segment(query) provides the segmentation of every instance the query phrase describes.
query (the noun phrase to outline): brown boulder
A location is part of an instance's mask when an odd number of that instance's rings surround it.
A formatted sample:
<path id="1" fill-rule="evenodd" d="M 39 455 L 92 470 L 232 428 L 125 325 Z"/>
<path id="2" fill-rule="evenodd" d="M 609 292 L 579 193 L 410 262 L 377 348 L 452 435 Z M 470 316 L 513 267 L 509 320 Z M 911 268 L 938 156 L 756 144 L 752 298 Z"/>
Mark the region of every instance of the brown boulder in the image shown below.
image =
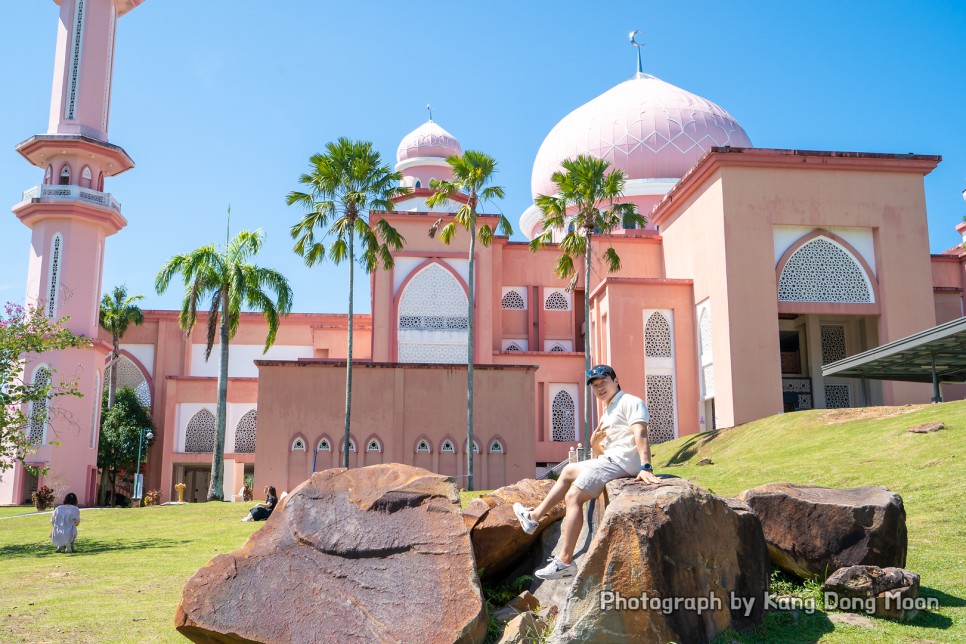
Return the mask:
<path id="1" fill-rule="evenodd" d="M 840 568 L 855 565 L 868 565 L 901 567 L 905 565 L 907 542 L 904 507 L 900 496 L 881 486 L 837 489 L 781 483 L 773 483 L 742 492 L 739 498 L 749 504 L 761 522 L 772 560 L 779 567 L 804 579 L 821 578 Z"/>
<path id="2" fill-rule="evenodd" d="M 759 553 L 752 552 L 755 539 L 742 540 L 742 533 L 753 525 L 746 510 L 735 511 L 723 500 L 680 478 L 664 485 L 650 485 L 631 479 L 620 479 L 607 484 L 608 506 L 573 583 L 550 640 L 554 642 L 611 642 L 648 641 L 707 642 L 734 625 L 730 609 L 732 598 L 761 604 L 768 588 L 768 572 L 764 565 L 764 542 L 759 542 Z M 755 561 L 744 569 L 739 552 Z M 740 597 L 739 589 L 749 597 Z"/>
<path id="3" fill-rule="evenodd" d="M 267 522 L 240 550 L 213 558 L 187 582 L 175 616 L 176 628 L 195 642 L 481 642 L 486 637 L 487 623 L 470 540 L 462 518 L 456 486 L 451 479 L 408 465 L 388 464 L 349 470 L 335 469 L 317 473 L 286 497 Z"/>
<path id="4" fill-rule="evenodd" d="M 513 511 L 513 502 L 519 502 L 526 507 L 534 507 L 542 501 L 553 486 L 554 481 L 544 480 L 524 479 L 512 485 L 503 487 L 475 499 L 467 505 L 463 512 L 465 521 L 470 534 L 480 575 L 485 580 L 498 578 L 524 559 L 545 527 L 562 518 L 565 510 L 564 504 L 560 503 L 542 518 L 535 534 L 529 535 L 523 531 Z"/>
<path id="5" fill-rule="evenodd" d="M 733 627 L 739 630 L 747 630 L 760 623 L 764 617 L 765 609 L 764 593 L 768 588 L 772 568 L 767 546 L 760 521 L 749 505 L 741 501 L 729 498 L 724 500 L 728 507 L 737 514 L 739 574 L 734 587 L 735 596 L 739 598 L 749 598 L 760 597 L 753 602 L 745 601 L 731 605 L 732 623 Z M 761 584 L 766 579 L 764 590 Z"/>
<path id="6" fill-rule="evenodd" d="M 822 586 L 827 609 L 855 612 L 861 611 L 872 615 L 906 621 L 914 618 L 918 612 L 915 599 L 919 597 L 920 578 L 918 574 L 899 568 L 880 568 L 876 566 L 857 565 L 839 569 L 828 578 Z"/>
<path id="7" fill-rule="evenodd" d="M 544 633 L 547 629 L 546 623 L 533 613 L 528 611 L 520 614 L 507 623 L 498 644 L 538 644 L 544 641 Z"/>
<path id="8" fill-rule="evenodd" d="M 907 431 L 911 433 L 931 433 L 945 429 L 945 426 L 943 422 L 939 421 L 940 422 L 932 422 L 909 427 Z"/>

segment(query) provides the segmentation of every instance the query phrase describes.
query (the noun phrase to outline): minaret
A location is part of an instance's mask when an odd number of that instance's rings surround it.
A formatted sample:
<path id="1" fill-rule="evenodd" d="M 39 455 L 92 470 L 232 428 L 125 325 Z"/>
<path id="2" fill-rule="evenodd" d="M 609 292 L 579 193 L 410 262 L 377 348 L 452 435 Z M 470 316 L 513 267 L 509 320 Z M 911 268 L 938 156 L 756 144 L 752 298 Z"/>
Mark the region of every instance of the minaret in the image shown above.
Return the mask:
<path id="1" fill-rule="evenodd" d="M 53 0 L 60 8 L 48 133 L 35 135 L 18 145 L 17 151 L 44 174 L 42 184 L 25 191 L 22 201 L 13 207 L 13 213 L 32 231 L 26 302 L 54 318 L 70 316 L 67 326 L 73 333 L 95 339 L 94 348 L 45 353 L 31 364 L 25 378 L 33 382 L 45 365 L 55 371 L 54 381 L 75 379 L 83 398 L 59 397 L 53 401 L 47 425 L 27 428 L 38 444 L 44 444 L 28 461 L 51 469 L 39 482 L 54 488 L 58 503 L 66 492 L 75 492 L 82 504 L 93 504 L 96 485 L 97 430 L 105 363 L 110 347 L 96 341 L 105 239 L 127 225 L 119 203 L 104 190 L 104 180 L 132 168 L 134 163 L 123 149 L 108 142 L 111 85 L 117 20 L 144 0 Z M 23 502 L 37 481 L 19 465 L 0 482 L 0 504 Z M 59 446 L 46 446 L 51 440 L 60 442 Z"/>

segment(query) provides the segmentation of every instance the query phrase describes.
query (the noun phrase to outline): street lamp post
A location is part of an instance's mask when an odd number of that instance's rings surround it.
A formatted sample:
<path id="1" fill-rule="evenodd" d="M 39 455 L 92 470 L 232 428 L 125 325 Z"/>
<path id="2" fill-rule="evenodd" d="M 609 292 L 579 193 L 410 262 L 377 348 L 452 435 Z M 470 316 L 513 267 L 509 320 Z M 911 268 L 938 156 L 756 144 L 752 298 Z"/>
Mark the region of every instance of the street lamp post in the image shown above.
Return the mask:
<path id="1" fill-rule="evenodd" d="M 143 497 L 143 485 L 141 485 L 140 471 L 141 457 L 143 447 L 143 443 L 145 439 L 149 440 L 153 439 L 154 435 L 150 428 L 142 428 L 139 433 L 139 441 L 134 490 L 134 498 L 138 500 L 140 506 L 140 501 Z"/>

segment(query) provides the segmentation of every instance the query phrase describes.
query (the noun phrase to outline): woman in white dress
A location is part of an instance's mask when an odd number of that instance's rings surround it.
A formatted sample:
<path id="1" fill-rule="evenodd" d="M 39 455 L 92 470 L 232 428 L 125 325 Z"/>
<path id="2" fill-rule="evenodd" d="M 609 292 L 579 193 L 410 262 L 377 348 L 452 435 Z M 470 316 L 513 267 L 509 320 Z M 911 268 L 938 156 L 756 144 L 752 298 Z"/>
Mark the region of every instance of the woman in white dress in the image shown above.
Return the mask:
<path id="1" fill-rule="evenodd" d="M 64 551 L 71 554 L 77 534 L 77 526 L 80 522 L 79 509 L 77 505 L 77 496 L 73 493 L 69 493 L 65 496 L 64 503 L 54 510 L 51 521 L 53 527 L 50 537 L 58 552 Z"/>

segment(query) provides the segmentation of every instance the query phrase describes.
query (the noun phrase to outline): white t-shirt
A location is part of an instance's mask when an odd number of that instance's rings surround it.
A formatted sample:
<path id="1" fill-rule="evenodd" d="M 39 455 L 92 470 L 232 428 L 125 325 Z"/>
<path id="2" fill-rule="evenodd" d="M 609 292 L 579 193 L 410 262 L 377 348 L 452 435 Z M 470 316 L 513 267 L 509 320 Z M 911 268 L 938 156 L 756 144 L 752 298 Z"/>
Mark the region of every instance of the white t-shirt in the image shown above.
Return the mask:
<path id="1" fill-rule="evenodd" d="M 643 401 L 635 396 L 619 391 L 611 400 L 605 409 L 600 421 L 600 426 L 606 433 L 601 446 L 604 451 L 601 457 L 608 457 L 631 475 L 638 475 L 641 464 L 631 425 L 638 422 L 646 424 L 649 420 L 649 413 Z"/>

